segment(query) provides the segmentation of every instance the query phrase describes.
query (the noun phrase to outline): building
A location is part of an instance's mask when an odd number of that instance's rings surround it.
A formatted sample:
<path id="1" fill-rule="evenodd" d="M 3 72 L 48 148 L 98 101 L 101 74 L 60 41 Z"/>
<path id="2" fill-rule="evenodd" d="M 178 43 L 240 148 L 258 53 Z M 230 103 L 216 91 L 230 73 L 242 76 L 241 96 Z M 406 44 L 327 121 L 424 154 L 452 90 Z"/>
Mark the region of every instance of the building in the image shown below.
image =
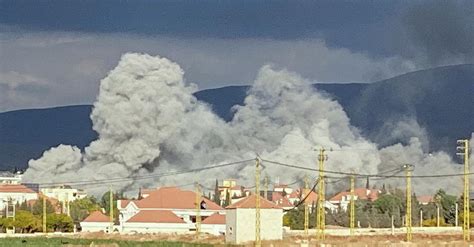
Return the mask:
<path id="1" fill-rule="evenodd" d="M 289 210 L 294 208 L 296 206 L 290 202 L 288 198 L 289 198 L 289 195 L 284 196 L 282 192 L 279 192 L 273 191 L 271 195 L 271 201 L 275 204 L 281 207 L 285 210 Z"/>
<path id="2" fill-rule="evenodd" d="M 42 193 L 48 197 L 56 199 L 62 203 L 65 203 L 73 201 L 79 199 L 85 198 L 87 195 L 84 191 L 79 189 L 75 189 L 70 186 L 66 185 L 62 185 L 57 187 L 49 188 L 42 188 L 40 189 L 41 193 Z"/>
<path id="3" fill-rule="evenodd" d="M 110 217 L 106 215 L 99 211 L 94 211 L 86 218 L 81 222 L 80 221 L 81 230 L 84 232 L 108 232 L 111 226 L 110 219 Z"/>
<path id="4" fill-rule="evenodd" d="M 287 185 L 285 184 L 275 184 L 274 187 L 273 191 L 278 192 L 285 193 L 283 194 L 288 195 L 291 194 L 293 191 L 293 189 Z"/>
<path id="5" fill-rule="evenodd" d="M 21 184 L 0 184 L 0 210 L 6 209 L 7 205 L 14 205 L 29 201 L 30 200 L 34 200 L 38 199 L 38 194 L 34 191 L 27 187 Z"/>
<path id="6" fill-rule="evenodd" d="M 141 195 L 142 199 L 136 200 L 117 200 L 117 206 L 119 213 L 119 221 L 120 225 L 119 230 L 125 232 L 137 231 L 152 232 L 173 232 L 192 231 L 196 230 L 196 217 L 197 213 L 196 206 L 196 193 L 192 191 L 188 191 L 182 190 L 176 187 L 162 187 L 152 190 L 141 190 Z M 202 222 L 215 213 L 225 214 L 225 210 L 220 206 L 204 197 L 201 197 L 200 208 L 200 214 Z M 145 219 L 144 216 L 150 216 L 151 222 L 139 222 Z M 147 227 L 138 227 L 139 224 L 143 224 Z"/>
<path id="7" fill-rule="evenodd" d="M 256 196 L 258 195 L 253 194 L 236 203 L 226 207 L 226 243 L 239 244 L 255 240 L 256 212 L 255 208 L 256 206 Z M 262 240 L 282 240 L 282 223 L 283 211 L 281 207 L 267 200 L 260 196 L 260 235 Z"/>
<path id="8" fill-rule="evenodd" d="M 381 192 L 381 191 L 377 189 L 357 188 L 355 189 L 354 190 L 354 200 L 366 200 L 373 201 L 377 200 L 378 197 Z M 336 194 L 336 195 L 329 199 L 329 202 L 339 208 L 345 211 L 347 210 L 349 204 L 351 199 L 351 195 L 350 191 L 344 191 Z"/>
<path id="9" fill-rule="evenodd" d="M 139 212 L 126 221 L 122 223 L 122 231 L 126 233 L 131 233 L 129 232 L 138 233 L 185 233 L 189 232 L 189 225 L 185 221 L 169 210 L 144 210 Z"/>
<path id="10" fill-rule="evenodd" d="M 226 230 L 226 218 L 225 214 L 215 213 L 214 214 L 208 217 L 202 221 L 201 227 L 201 231 L 207 233 L 215 235 L 224 235 Z"/>
<path id="11" fill-rule="evenodd" d="M 432 203 L 436 202 L 434 201 L 434 197 L 430 195 L 421 195 L 423 196 L 419 196 L 418 195 L 417 200 L 420 205 L 427 205 L 431 203 Z"/>
<path id="12" fill-rule="evenodd" d="M 16 172 L 14 173 L 6 171 L 1 171 L 0 174 L 0 184 L 21 184 L 22 179 L 22 175 L 23 176 L 21 172 Z"/>

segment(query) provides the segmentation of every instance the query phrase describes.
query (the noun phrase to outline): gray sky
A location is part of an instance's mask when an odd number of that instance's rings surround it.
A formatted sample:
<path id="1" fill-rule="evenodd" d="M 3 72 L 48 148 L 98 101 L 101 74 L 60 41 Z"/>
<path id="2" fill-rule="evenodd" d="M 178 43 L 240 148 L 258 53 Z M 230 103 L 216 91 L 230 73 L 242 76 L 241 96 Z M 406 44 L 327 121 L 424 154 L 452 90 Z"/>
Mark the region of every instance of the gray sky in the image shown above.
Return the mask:
<path id="1" fill-rule="evenodd" d="M 252 83 L 260 66 L 268 63 L 294 71 L 314 82 L 371 82 L 418 69 L 449 64 L 472 63 L 474 55 L 473 46 L 473 1 L 460 1 L 445 3 L 430 1 L 367 1 L 360 3 L 353 1 L 278 1 L 269 2 L 257 1 L 100 1 L 0 1 L 0 107 L 0 111 L 73 104 L 84 104 L 94 102 L 100 80 L 117 64 L 122 53 L 129 52 L 142 52 L 168 57 L 181 65 L 185 71 L 187 81 L 197 84 L 200 89 Z"/>

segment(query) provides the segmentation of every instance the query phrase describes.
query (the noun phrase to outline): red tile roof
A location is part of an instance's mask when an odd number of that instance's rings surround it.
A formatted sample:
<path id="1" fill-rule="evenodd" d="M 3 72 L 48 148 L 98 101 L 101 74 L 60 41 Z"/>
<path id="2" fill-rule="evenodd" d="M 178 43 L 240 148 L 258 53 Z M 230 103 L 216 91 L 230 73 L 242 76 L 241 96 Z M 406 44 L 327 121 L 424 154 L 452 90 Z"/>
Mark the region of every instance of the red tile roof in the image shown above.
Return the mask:
<path id="1" fill-rule="evenodd" d="M 289 194 L 288 198 L 300 198 L 300 190 L 298 189 L 293 191 Z"/>
<path id="2" fill-rule="evenodd" d="M 305 201 L 309 204 L 316 203 L 318 202 L 318 196 L 314 191 L 310 191 L 308 196 Z M 302 193 L 300 197 L 302 199 L 303 199 L 307 196 L 306 195 Z"/>
<path id="3" fill-rule="evenodd" d="M 106 215 L 99 211 L 94 211 L 86 218 L 81 222 L 110 222 L 110 217 Z"/>
<path id="4" fill-rule="evenodd" d="M 222 214 L 216 213 L 213 214 L 202 221 L 202 224 L 226 224 L 226 216 Z"/>
<path id="5" fill-rule="evenodd" d="M 419 203 L 427 203 L 425 204 L 429 203 L 434 202 L 434 200 L 433 196 L 427 195 L 421 195 L 423 196 L 418 196 L 417 199 Z"/>
<path id="6" fill-rule="evenodd" d="M 379 192 L 379 191 L 375 189 L 357 188 L 354 191 L 355 196 L 357 196 L 357 199 L 368 200 L 374 201 L 378 198 Z M 341 201 L 343 196 L 351 195 L 349 191 L 342 191 L 344 192 L 340 192 L 330 199 L 329 201 Z"/>
<path id="7" fill-rule="evenodd" d="M 139 212 L 129 219 L 127 222 L 132 223 L 184 223 L 186 222 L 171 211 L 167 210 L 144 210 Z"/>
<path id="8" fill-rule="evenodd" d="M 149 208 L 172 209 L 195 209 L 196 192 L 191 191 L 183 191 L 178 188 L 174 187 L 162 187 L 150 193 L 149 196 L 143 199 L 134 201 L 135 204 L 140 208 Z M 210 200 L 202 196 L 202 200 L 206 203 L 206 208 L 209 210 L 223 210 L 223 208 L 218 205 Z"/>
<path id="9" fill-rule="evenodd" d="M 230 190 L 243 190 L 244 188 L 242 186 L 238 185 L 231 187 Z"/>
<path id="10" fill-rule="evenodd" d="M 133 201 L 137 201 L 135 200 L 129 200 L 121 199 L 120 202 L 121 208 L 123 208 L 127 207 L 128 204 Z"/>
<path id="11" fill-rule="evenodd" d="M 292 205 L 288 198 L 283 196 L 281 192 L 272 192 L 272 202 L 284 208 L 288 207 L 292 207 L 295 205 Z"/>
<path id="12" fill-rule="evenodd" d="M 0 184 L 0 192 L 3 193 L 37 193 L 24 185 L 18 184 Z"/>
<path id="13" fill-rule="evenodd" d="M 226 207 L 226 209 L 246 208 L 255 208 L 256 206 L 256 196 L 257 195 L 253 194 L 249 196 L 242 199 L 237 202 Z M 260 207 L 266 209 L 274 208 L 279 209 L 281 209 L 281 207 L 267 200 L 260 196 Z"/>

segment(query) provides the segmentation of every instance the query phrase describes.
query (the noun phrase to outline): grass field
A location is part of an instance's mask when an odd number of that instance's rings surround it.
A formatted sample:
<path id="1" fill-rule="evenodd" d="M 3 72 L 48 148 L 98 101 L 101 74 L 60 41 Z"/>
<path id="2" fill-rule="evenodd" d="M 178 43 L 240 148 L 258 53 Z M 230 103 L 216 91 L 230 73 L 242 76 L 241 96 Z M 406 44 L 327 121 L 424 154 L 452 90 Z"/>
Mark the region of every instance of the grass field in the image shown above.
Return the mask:
<path id="1" fill-rule="evenodd" d="M 171 242 L 159 240 L 151 241 L 135 241 L 104 239 L 90 239 L 68 238 L 59 238 L 53 237 L 49 238 L 43 237 L 34 237 L 18 238 L 4 238 L 0 239 L 0 246 L 16 247 L 19 246 L 118 246 L 123 247 L 121 246 L 158 247 L 209 247 L 213 245 L 205 244 L 199 244 L 176 242 Z"/>

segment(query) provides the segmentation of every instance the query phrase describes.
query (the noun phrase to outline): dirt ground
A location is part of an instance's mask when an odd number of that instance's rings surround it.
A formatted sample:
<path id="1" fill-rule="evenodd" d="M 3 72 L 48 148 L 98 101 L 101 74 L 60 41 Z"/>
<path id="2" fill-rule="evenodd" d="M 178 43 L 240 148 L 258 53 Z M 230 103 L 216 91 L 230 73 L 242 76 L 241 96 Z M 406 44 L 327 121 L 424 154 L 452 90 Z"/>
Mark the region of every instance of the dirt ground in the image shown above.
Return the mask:
<path id="1" fill-rule="evenodd" d="M 474 246 L 473 240 L 469 243 L 462 241 L 462 234 L 413 234 L 413 239 L 410 243 L 406 242 L 404 233 L 396 235 L 358 236 L 354 237 L 334 236 L 327 236 L 323 242 L 316 240 L 315 236 L 310 236 L 309 243 L 304 236 L 296 236 L 286 237 L 281 241 L 263 241 L 262 246 L 293 246 L 297 247 L 314 246 L 323 246 L 327 247 L 338 246 L 361 247 L 377 246 L 378 247 L 388 246 L 393 247 L 411 246 L 415 247 L 434 246 L 445 246 L 449 247 L 466 246 Z M 180 241 L 190 243 L 201 243 L 210 244 L 216 246 L 230 246 L 225 244 L 225 240 L 223 236 L 202 235 L 198 241 L 193 234 L 139 234 L 129 235 L 94 233 L 83 233 L 73 236 L 78 238 L 99 239 L 116 239 L 125 240 L 144 241 L 157 240 Z M 253 246 L 252 242 L 241 246 Z"/>

